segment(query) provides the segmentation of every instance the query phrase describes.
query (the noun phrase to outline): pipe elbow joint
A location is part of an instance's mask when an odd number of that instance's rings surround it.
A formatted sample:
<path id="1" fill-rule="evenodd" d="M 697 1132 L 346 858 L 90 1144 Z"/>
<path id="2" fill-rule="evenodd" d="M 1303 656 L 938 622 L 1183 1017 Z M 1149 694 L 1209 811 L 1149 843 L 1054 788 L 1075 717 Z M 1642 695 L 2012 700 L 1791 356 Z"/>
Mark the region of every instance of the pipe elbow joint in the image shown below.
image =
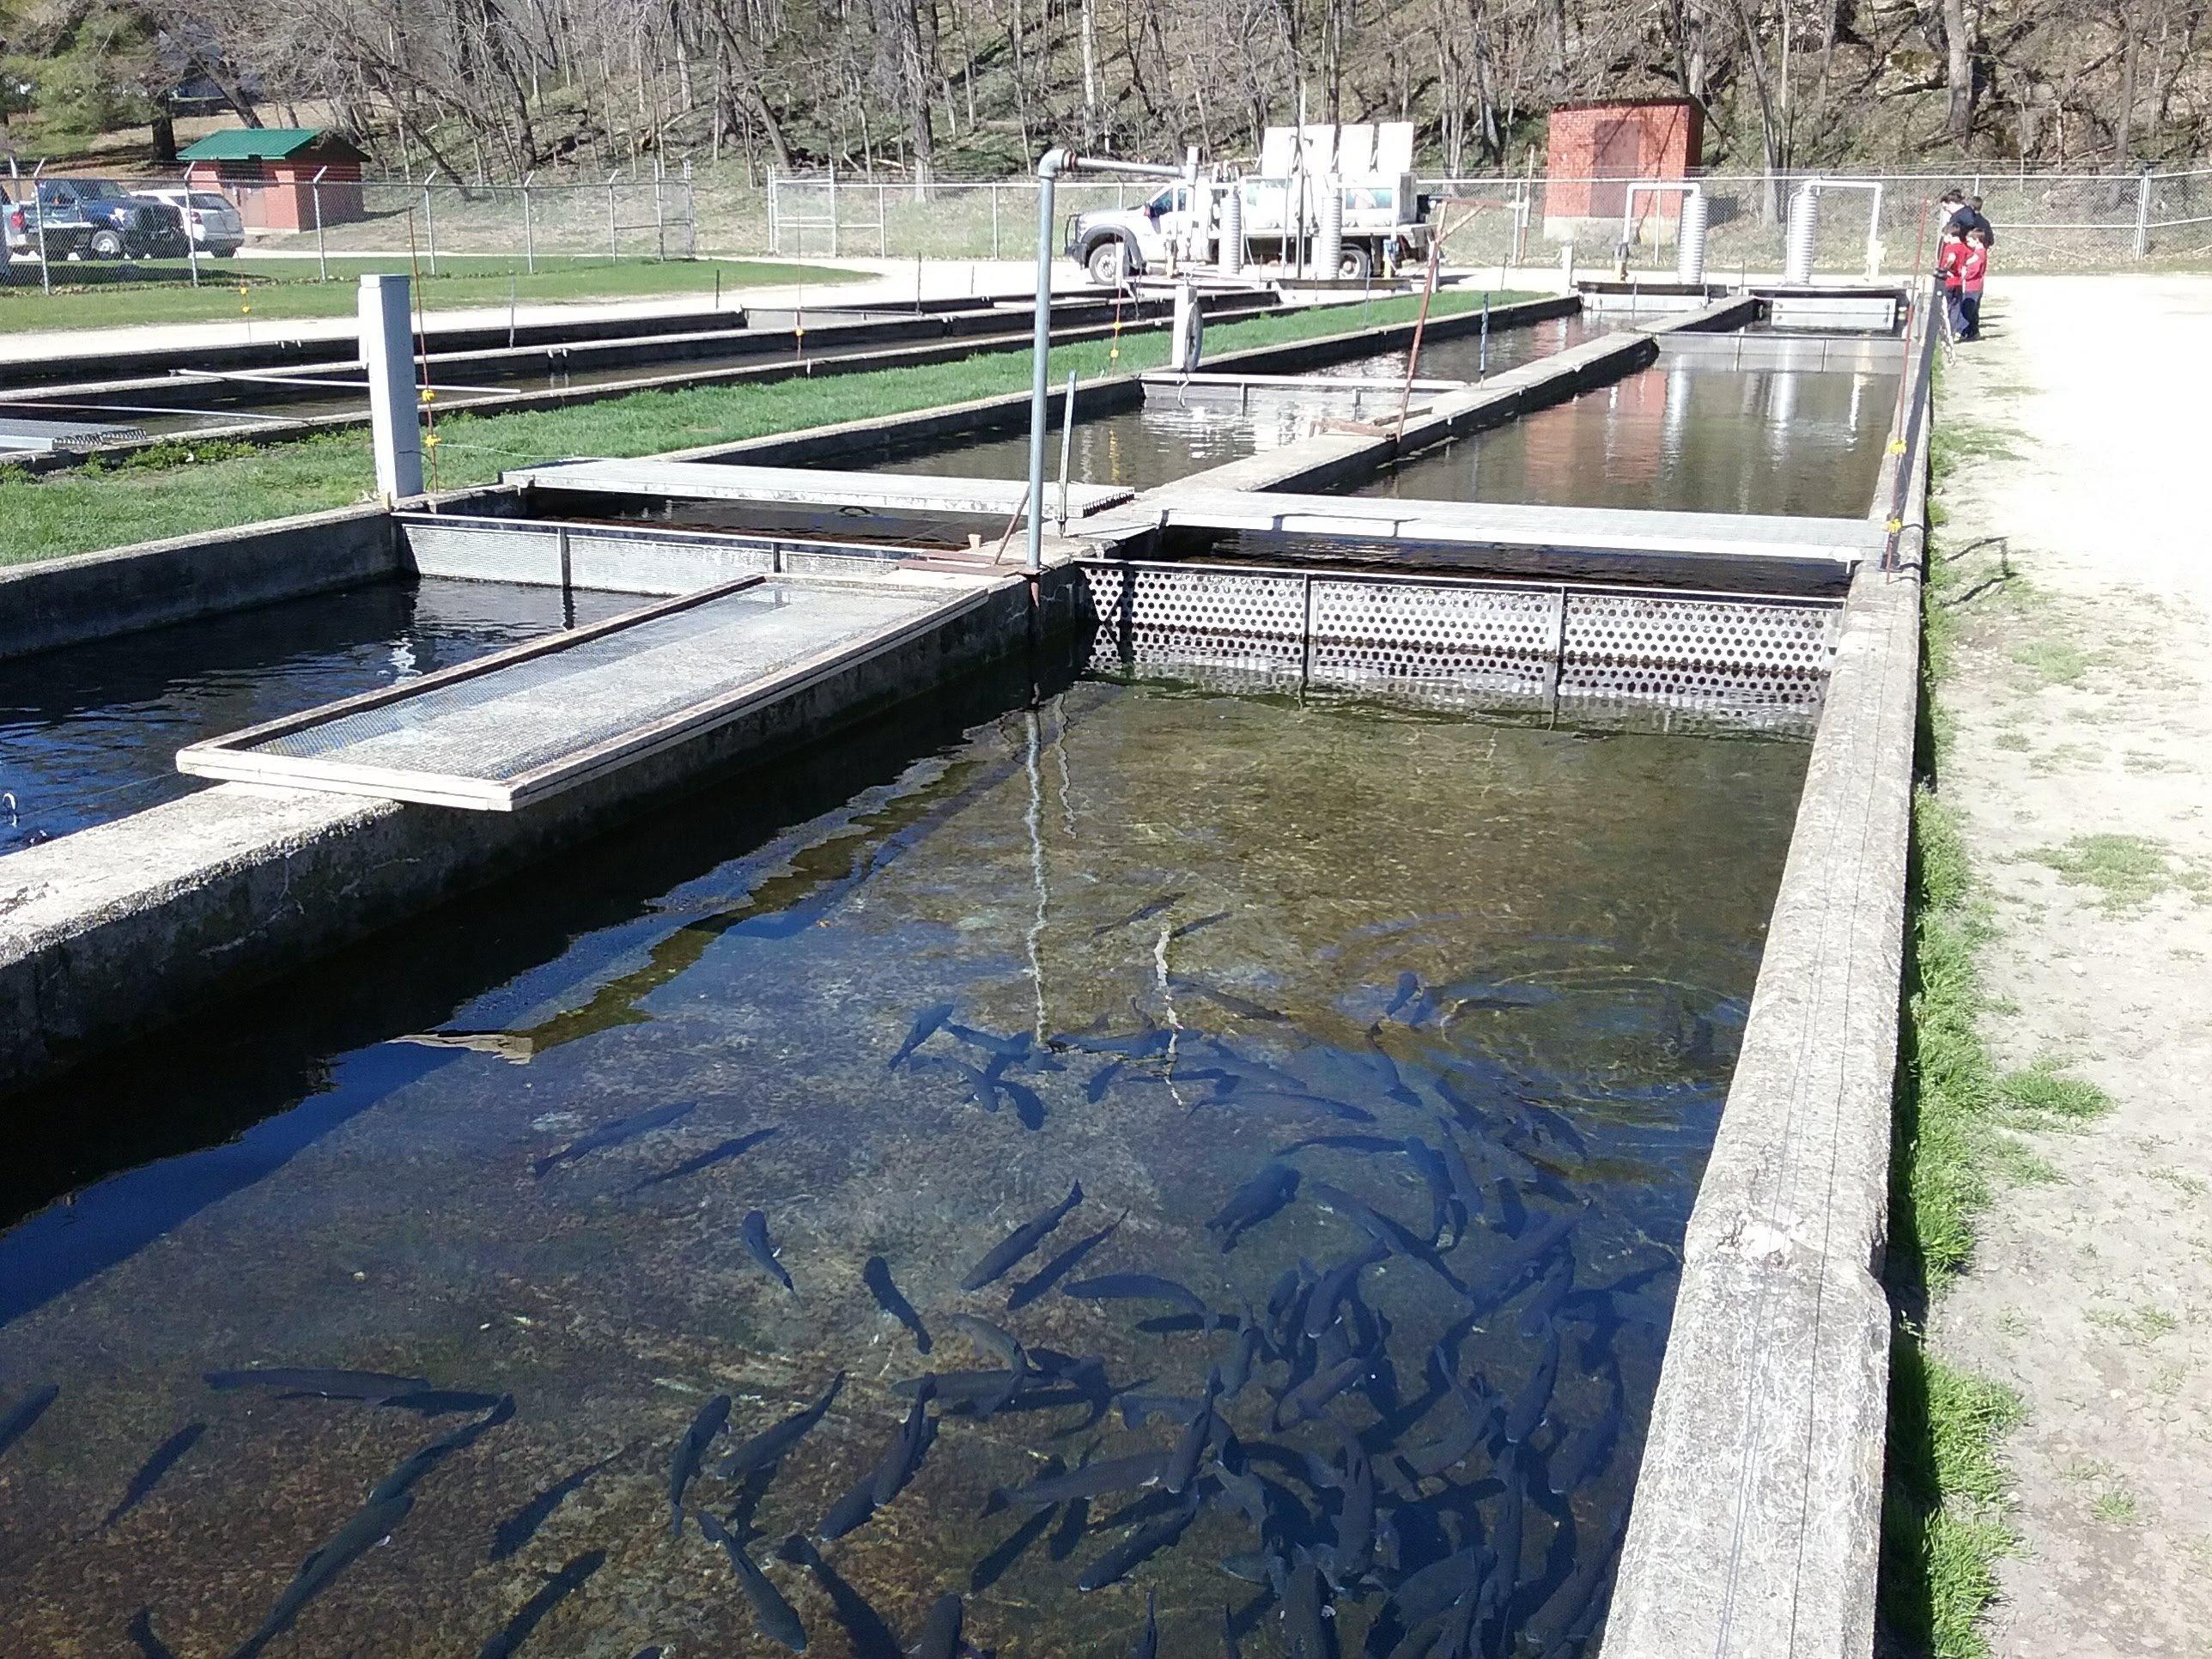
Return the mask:
<path id="1" fill-rule="evenodd" d="M 1063 148 L 1055 146 L 1044 152 L 1036 164 L 1036 176 L 1041 179 L 1055 179 L 1065 170 L 1070 160 L 1069 153 Z"/>

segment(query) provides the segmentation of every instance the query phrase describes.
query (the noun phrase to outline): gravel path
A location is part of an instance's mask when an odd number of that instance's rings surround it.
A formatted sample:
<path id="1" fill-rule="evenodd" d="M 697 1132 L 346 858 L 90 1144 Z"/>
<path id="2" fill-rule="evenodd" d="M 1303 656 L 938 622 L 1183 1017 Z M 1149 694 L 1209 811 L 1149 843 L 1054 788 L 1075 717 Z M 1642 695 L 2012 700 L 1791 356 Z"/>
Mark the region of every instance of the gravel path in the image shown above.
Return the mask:
<path id="1" fill-rule="evenodd" d="M 2039 1658 L 2212 1653 L 2212 278 L 2017 278 L 1995 283 L 1989 338 L 1960 349 L 1945 391 L 1945 416 L 1995 430 L 1954 475 L 1940 550 L 1961 563 L 1963 636 L 1948 702 L 1956 726 L 1940 787 L 1961 811 L 1994 931 L 1982 954 L 1993 1010 L 1984 1024 L 2001 1069 L 2053 1057 L 2111 1092 L 2115 1109 L 2076 1130 L 2018 1137 L 2043 1174 L 2002 1182 L 1971 1269 L 1948 1291 L 1932 1322 L 1939 1353 L 2011 1384 L 2026 1405 L 2026 1422 L 2003 1442 L 2022 1549 L 2001 1566 L 2002 1595 L 1989 1624 L 1994 1653 Z"/>

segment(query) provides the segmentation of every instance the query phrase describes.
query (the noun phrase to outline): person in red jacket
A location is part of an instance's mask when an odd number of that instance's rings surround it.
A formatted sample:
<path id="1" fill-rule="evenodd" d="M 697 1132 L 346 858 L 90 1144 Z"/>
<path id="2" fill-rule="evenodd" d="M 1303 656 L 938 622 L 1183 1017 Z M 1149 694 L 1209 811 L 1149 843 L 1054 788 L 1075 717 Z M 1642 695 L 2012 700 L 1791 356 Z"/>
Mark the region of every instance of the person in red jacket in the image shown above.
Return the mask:
<path id="1" fill-rule="evenodd" d="M 1961 327 L 1957 331 L 1958 337 L 1965 342 L 1979 339 L 1979 313 L 1989 262 L 1989 239 L 1979 228 L 1968 231 L 1957 266 L 1960 292 L 1957 306 Z"/>
<path id="2" fill-rule="evenodd" d="M 1963 336 L 1966 325 L 1961 307 L 1962 288 L 1960 271 L 1968 246 L 1964 236 L 1953 225 L 1946 223 L 1941 234 L 1936 264 L 1936 279 L 1944 303 L 1948 334 L 1954 339 Z"/>

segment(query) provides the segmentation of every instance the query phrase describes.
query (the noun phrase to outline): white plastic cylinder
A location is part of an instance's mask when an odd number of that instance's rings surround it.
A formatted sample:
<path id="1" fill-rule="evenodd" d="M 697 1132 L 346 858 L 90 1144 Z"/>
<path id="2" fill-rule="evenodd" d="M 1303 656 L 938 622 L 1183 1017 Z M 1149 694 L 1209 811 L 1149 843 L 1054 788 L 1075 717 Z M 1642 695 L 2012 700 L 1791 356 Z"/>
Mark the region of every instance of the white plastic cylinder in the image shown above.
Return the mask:
<path id="1" fill-rule="evenodd" d="M 1196 284 L 1187 281 L 1178 283 L 1175 293 L 1170 335 L 1170 368 L 1177 373 L 1188 374 L 1197 371 L 1202 350 L 1203 320 Z"/>
<path id="2" fill-rule="evenodd" d="M 1322 192 L 1319 210 L 1319 231 L 1315 264 L 1317 273 L 1328 280 L 1338 277 L 1342 258 L 1344 219 L 1342 191 L 1334 178 L 1322 181 Z"/>
<path id="3" fill-rule="evenodd" d="M 1244 257 L 1243 197 L 1241 184 L 1233 181 L 1228 185 L 1223 204 L 1220 222 L 1219 267 L 1225 276 L 1238 276 L 1243 274 Z"/>
<path id="4" fill-rule="evenodd" d="M 1703 284 L 1709 215 L 1708 199 L 1701 189 L 1686 192 L 1681 202 L 1678 222 L 1677 280 L 1685 284 Z"/>
<path id="5" fill-rule="evenodd" d="M 1818 191 L 1808 184 L 1800 187 L 1790 200 L 1786 229 L 1784 283 L 1801 287 L 1811 283 L 1818 226 Z"/>
<path id="6" fill-rule="evenodd" d="M 358 301 L 359 343 L 369 392 L 371 438 L 378 495 L 387 503 L 422 495 L 423 476 L 420 404 L 410 322 L 409 276 L 398 274 L 364 274 L 360 278 Z"/>

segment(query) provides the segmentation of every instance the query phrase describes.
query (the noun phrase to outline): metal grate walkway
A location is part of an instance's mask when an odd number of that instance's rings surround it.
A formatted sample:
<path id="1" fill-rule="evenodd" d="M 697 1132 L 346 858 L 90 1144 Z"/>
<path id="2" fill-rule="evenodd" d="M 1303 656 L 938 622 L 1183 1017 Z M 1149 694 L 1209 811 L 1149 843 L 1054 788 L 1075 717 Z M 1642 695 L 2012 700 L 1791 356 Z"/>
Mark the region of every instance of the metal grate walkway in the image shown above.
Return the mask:
<path id="1" fill-rule="evenodd" d="M 491 811 L 511 811 L 726 723 L 852 662 L 895 647 L 915 633 L 983 600 L 981 586 L 946 582 L 842 583 L 754 576 L 180 750 L 179 769 L 199 775 Z"/>

